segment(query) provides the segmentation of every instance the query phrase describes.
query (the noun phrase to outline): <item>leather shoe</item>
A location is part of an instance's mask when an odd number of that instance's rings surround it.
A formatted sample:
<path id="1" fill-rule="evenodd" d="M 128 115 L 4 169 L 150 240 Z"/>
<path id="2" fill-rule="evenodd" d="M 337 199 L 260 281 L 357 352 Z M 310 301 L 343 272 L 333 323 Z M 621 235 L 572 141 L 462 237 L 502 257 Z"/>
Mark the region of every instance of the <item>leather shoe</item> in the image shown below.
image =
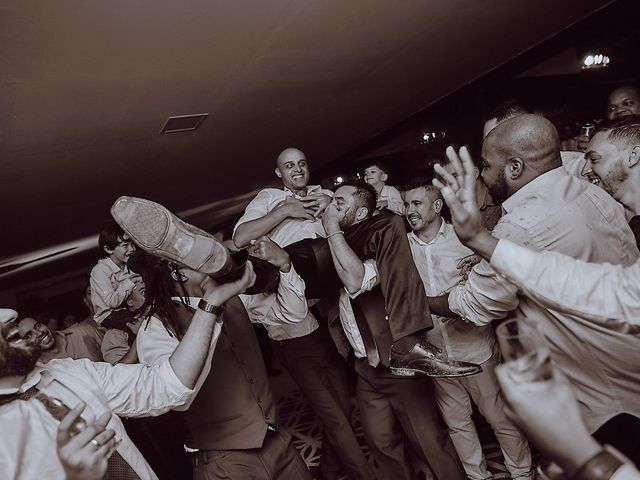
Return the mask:
<path id="1" fill-rule="evenodd" d="M 433 377 L 462 377 L 471 375 L 482 372 L 482 366 L 472 363 L 448 359 L 441 350 L 424 340 L 419 341 L 407 354 L 402 354 L 394 350 L 394 346 L 391 347 L 389 363 L 390 369 L 394 375 L 403 376 L 412 376 L 418 373 Z"/>
<path id="2" fill-rule="evenodd" d="M 135 197 L 123 196 L 116 200 L 111 209 L 111 214 L 115 220 L 131 238 L 135 244 L 147 252 L 191 269 L 210 275 L 221 273 L 229 268 L 230 255 L 227 249 L 211 235 L 181 220 L 160 204 L 148 200 Z"/>

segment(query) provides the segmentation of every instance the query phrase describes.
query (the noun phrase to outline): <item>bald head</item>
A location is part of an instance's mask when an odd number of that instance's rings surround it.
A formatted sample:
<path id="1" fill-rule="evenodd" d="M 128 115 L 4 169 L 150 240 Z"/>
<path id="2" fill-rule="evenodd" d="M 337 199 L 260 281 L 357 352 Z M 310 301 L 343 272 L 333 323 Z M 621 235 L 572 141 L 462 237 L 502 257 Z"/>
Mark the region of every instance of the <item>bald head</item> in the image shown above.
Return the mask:
<path id="1" fill-rule="evenodd" d="M 309 173 L 307 161 L 305 154 L 297 148 L 290 147 L 283 150 L 277 157 L 277 163 L 275 171 L 276 175 L 282 180 L 284 186 L 292 191 L 297 193 L 306 189 L 309 179 Z"/>
<path id="2" fill-rule="evenodd" d="M 521 158 L 527 166 L 541 174 L 562 165 L 560 153 L 560 142 L 558 133 L 554 125 L 547 119 L 541 116 L 532 114 L 522 114 L 504 121 L 496 126 L 489 134 L 485 140 L 487 147 L 492 149 L 506 160 L 514 157 Z"/>

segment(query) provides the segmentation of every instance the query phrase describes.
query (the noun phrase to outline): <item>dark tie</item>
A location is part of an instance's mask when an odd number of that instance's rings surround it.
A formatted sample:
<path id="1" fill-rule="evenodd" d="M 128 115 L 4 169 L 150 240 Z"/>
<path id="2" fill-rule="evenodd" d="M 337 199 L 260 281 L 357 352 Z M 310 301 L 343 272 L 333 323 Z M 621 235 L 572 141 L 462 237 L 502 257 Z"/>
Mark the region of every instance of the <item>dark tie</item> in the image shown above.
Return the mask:
<path id="1" fill-rule="evenodd" d="M 45 407 L 50 414 L 56 419 L 60 421 L 69 413 L 71 409 L 60 401 L 47 396 L 39 392 L 34 386 L 22 393 L 18 393 L 0 396 L 0 406 L 15 400 L 28 400 L 35 396 Z M 107 472 L 105 476 L 105 480 L 140 480 L 139 476 L 117 451 L 115 451 L 108 460 Z"/>

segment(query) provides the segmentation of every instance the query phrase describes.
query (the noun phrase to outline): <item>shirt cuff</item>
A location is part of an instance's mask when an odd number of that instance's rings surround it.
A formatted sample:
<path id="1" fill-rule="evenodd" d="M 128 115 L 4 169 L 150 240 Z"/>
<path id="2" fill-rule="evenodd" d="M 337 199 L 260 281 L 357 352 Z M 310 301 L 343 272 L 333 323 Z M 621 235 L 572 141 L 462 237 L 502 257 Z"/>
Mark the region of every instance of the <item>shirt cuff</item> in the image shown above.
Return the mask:
<path id="1" fill-rule="evenodd" d="M 168 359 L 159 364 L 158 373 L 160 377 L 166 379 L 163 387 L 167 394 L 167 399 L 171 402 L 171 406 L 168 405 L 167 408 L 171 408 L 173 406 L 179 406 L 186 402 L 195 391 L 195 389 L 191 389 L 185 386 L 176 375 L 170 363 L 170 359 Z"/>
<path id="2" fill-rule="evenodd" d="M 490 265 L 499 272 L 507 276 L 513 281 L 523 283 L 529 278 L 530 272 L 535 266 L 538 253 L 534 251 L 527 249 L 507 240 L 501 239 L 498 243 L 491 258 Z"/>
<path id="3" fill-rule="evenodd" d="M 295 292 L 297 295 L 304 296 L 306 288 L 306 285 L 304 281 L 296 271 L 292 263 L 289 272 L 284 272 L 280 271 L 280 277 L 286 281 Z"/>

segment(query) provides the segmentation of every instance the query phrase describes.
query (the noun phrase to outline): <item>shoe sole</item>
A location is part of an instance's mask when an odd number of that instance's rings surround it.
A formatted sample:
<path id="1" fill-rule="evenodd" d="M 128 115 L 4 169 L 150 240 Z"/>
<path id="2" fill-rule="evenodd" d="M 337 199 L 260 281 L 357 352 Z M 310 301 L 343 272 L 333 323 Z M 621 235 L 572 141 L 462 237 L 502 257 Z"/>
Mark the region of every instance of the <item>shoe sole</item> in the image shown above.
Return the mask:
<path id="1" fill-rule="evenodd" d="M 226 248 L 211 235 L 181 220 L 160 204 L 141 198 L 124 196 L 117 199 L 111 209 L 111 214 L 116 221 L 140 248 L 150 253 L 180 264 L 190 269 L 211 275 L 218 273 L 226 267 L 229 260 L 229 254 Z"/>
<path id="2" fill-rule="evenodd" d="M 406 377 L 410 376 L 414 376 L 418 374 L 424 375 L 433 378 L 458 378 L 465 377 L 477 374 L 482 372 L 482 369 L 468 373 L 460 374 L 438 374 L 428 373 L 418 369 L 414 369 L 406 367 L 390 367 L 391 372 L 393 375 Z"/>

